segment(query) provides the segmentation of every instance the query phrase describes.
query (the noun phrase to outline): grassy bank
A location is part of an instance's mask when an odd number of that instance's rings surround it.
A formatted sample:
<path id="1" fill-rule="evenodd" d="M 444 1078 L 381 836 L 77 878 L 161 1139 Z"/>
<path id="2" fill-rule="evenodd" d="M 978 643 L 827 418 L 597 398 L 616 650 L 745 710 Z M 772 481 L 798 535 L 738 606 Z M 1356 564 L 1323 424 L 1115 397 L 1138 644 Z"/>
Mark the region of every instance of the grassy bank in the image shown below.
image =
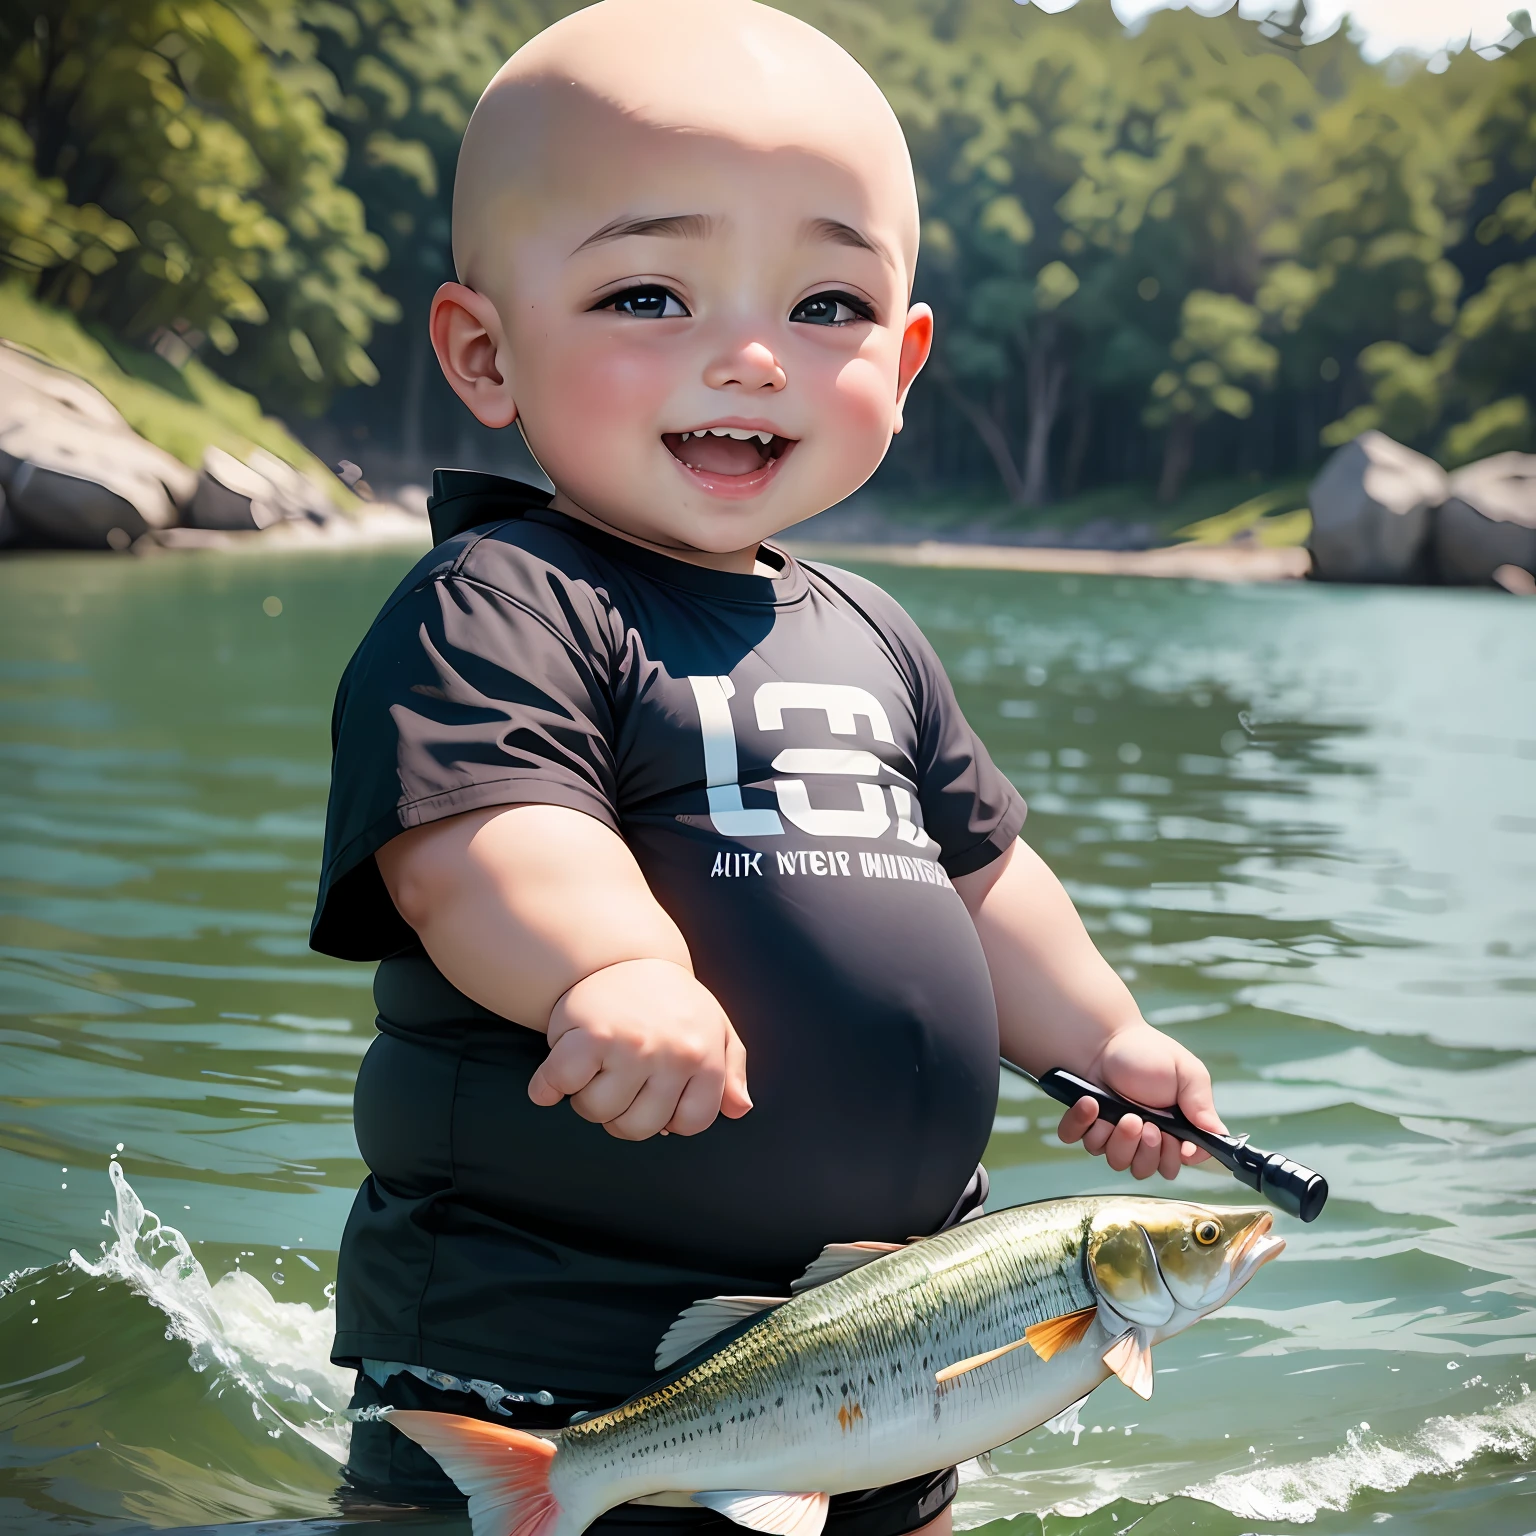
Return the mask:
<path id="1" fill-rule="evenodd" d="M 1099 542 L 1113 546 L 1121 536 L 1139 532 L 1145 544 L 1254 542 L 1269 548 L 1303 545 L 1310 529 L 1306 477 L 1271 480 L 1248 476 L 1211 479 L 1190 484 L 1173 504 L 1159 504 L 1151 485 L 1125 484 L 1097 488 L 1038 509 L 1017 508 L 995 496 L 970 495 L 911 497 L 876 492 L 857 502 L 858 535 L 904 542 L 919 538 L 1005 544 L 1024 542 L 1052 545 Z M 842 537 L 831 515 L 814 536 Z"/>
<path id="2" fill-rule="evenodd" d="M 255 398 L 220 379 L 194 357 L 178 369 L 160 357 L 83 326 L 72 313 L 39 303 L 16 284 L 0 284 L 0 336 L 31 350 L 84 379 L 101 391 L 139 434 L 195 469 L 202 465 L 205 448 L 216 445 L 243 460 L 258 445 L 323 485 L 339 509 L 350 510 L 358 504 L 339 480 L 277 420 L 263 414 Z"/>

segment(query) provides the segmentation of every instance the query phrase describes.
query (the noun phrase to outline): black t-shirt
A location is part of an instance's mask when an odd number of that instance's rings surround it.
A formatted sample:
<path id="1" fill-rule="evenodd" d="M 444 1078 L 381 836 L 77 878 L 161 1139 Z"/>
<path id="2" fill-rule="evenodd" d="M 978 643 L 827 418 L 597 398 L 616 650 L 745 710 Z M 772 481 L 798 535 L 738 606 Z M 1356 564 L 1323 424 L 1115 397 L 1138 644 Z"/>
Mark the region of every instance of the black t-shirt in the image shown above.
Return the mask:
<path id="1" fill-rule="evenodd" d="M 383 1358 L 481 1376 L 574 1401 L 622 1396 L 647 1381 L 654 1344 L 677 1310 L 705 1294 L 782 1287 L 829 1241 L 906 1238 L 943 1224 L 972 1177 L 995 1112 L 998 1044 L 994 1000 L 976 932 L 949 878 L 984 867 L 1016 838 L 1025 806 L 965 722 L 939 661 L 900 605 L 866 580 L 764 547 L 778 577 L 715 572 L 644 550 L 547 509 L 541 494 L 493 477 L 439 474 L 434 513 L 459 525 L 398 587 L 359 648 L 340 685 L 333 725 L 335 756 L 314 947 L 348 959 L 378 959 L 379 1035 L 360 1069 L 354 1120 L 369 1170 L 341 1243 L 336 1359 Z M 540 1109 L 525 1094 L 546 1042 L 463 997 L 435 970 L 392 905 L 371 855 L 399 831 L 472 809 L 534 802 L 566 806 L 595 817 L 623 837 L 746 1045 L 753 1110 L 695 1136 L 620 1142 L 562 1105 Z"/>

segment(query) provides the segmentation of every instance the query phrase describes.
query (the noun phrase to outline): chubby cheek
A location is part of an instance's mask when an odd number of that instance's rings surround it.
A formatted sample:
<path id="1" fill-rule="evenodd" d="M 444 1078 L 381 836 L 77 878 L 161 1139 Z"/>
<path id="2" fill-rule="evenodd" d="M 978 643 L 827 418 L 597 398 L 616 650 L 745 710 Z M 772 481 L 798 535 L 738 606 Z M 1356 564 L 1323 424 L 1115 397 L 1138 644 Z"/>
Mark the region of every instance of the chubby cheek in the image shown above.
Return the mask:
<path id="1" fill-rule="evenodd" d="M 520 362 L 517 383 L 525 429 L 535 453 L 555 483 L 574 492 L 578 486 L 600 487 L 622 477 L 634 478 L 638 456 L 654 444 L 661 429 L 656 411 L 669 399 L 676 384 L 677 367 L 659 347 L 647 346 L 560 344 L 557 338 L 547 339 L 555 344 L 540 347 L 527 366 Z"/>
<path id="2" fill-rule="evenodd" d="M 839 497 L 860 486 L 877 468 L 889 445 L 895 419 L 895 382 L 892 370 L 880 356 L 859 355 L 815 379 L 808 393 L 813 401 L 812 418 L 816 423 L 815 440 L 824 473 L 838 482 L 836 493 Z"/>

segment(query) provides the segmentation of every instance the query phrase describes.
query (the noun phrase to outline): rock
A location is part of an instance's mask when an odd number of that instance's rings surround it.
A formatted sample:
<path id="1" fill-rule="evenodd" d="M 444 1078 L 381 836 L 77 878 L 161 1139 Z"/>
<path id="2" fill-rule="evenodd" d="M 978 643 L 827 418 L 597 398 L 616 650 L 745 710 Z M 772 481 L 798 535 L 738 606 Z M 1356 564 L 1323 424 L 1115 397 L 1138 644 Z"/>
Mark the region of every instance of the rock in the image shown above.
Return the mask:
<path id="1" fill-rule="evenodd" d="M 182 513 L 194 529 L 255 531 L 287 519 L 325 528 L 334 515 L 324 488 L 265 449 L 254 448 L 248 464 L 219 448 L 207 449 L 201 475 L 140 437 L 104 395 L 80 378 L 13 344 L 0 341 L 0 544 L 25 543 L 125 550 L 148 533 L 172 529 Z"/>
<path id="2" fill-rule="evenodd" d="M 413 516 L 423 520 L 428 519 L 429 490 L 425 486 L 414 484 L 406 484 L 396 488 L 392 494 L 386 499 Z"/>
<path id="3" fill-rule="evenodd" d="M 5 386 L 0 395 L 0 421 L 8 420 L 13 409 L 23 406 L 28 396 L 38 397 L 58 408 L 79 417 L 82 424 L 124 433 L 133 430 L 106 397 L 79 377 L 0 338 L 0 380 Z"/>
<path id="4" fill-rule="evenodd" d="M 1449 477 L 1450 496 L 1437 514 L 1434 541 L 1435 566 L 1442 582 L 1461 585 L 1499 585 L 1510 589 L 1508 573 L 1498 574 L 1504 566 L 1536 575 L 1536 456 L 1508 451 L 1461 468 Z"/>
<path id="5" fill-rule="evenodd" d="M 107 477 L 98 470 L 84 476 L 44 467 L 29 461 L 21 463 L 7 488 L 7 505 L 13 509 L 23 532 L 48 545 L 125 550 L 151 527 L 166 526 L 148 523 L 136 503 L 104 483 Z"/>
<path id="6" fill-rule="evenodd" d="M 4 489 L 0 487 L 0 550 L 21 542 L 25 536 L 19 521 L 10 510 Z"/>
<path id="7" fill-rule="evenodd" d="M 101 393 L 74 375 L 9 343 L 0 342 L 0 486 L 6 494 L 5 541 L 122 550 L 149 531 L 174 525 L 180 505 L 191 498 L 197 478 L 185 465 L 139 436 Z"/>
<path id="8" fill-rule="evenodd" d="M 1446 474 L 1435 462 L 1376 431 L 1368 431 L 1339 449 L 1319 472 L 1308 493 L 1314 523 L 1308 542 L 1316 579 L 1361 582 L 1412 582 L 1428 579 L 1431 526 L 1436 510 L 1450 493 Z"/>
<path id="9" fill-rule="evenodd" d="M 26 542 L 87 548 L 125 548 L 150 530 L 164 528 L 177 522 L 177 500 L 190 495 L 195 479 L 185 466 L 127 429 L 84 422 L 79 412 L 37 395 L 30 399 L 10 392 L 0 417 L 0 485 Z"/>
<path id="10" fill-rule="evenodd" d="M 212 446 L 205 451 L 204 468 L 185 521 L 192 527 L 208 530 L 249 531 L 269 528 L 281 521 L 304 520 L 321 527 L 329 523 L 335 513 L 323 489 L 309 477 L 261 447 L 253 448 L 248 463 L 221 449 Z"/>
<path id="11" fill-rule="evenodd" d="M 303 517 L 323 527 L 335 514 L 335 509 L 323 489 L 311 478 L 263 448 L 255 447 L 249 457 L 249 465 L 268 480 L 276 488 L 285 517 Z"/>
<path id="12" fill-rule="evenodd" d="M 282 519 L 285 511 L 281 491 L 266 476 L 222 449 L 211 446 L 205 450 L 203 469 L 185 521 L 195 528 L 223 530 L 257 530 L 266 528 Z"/>

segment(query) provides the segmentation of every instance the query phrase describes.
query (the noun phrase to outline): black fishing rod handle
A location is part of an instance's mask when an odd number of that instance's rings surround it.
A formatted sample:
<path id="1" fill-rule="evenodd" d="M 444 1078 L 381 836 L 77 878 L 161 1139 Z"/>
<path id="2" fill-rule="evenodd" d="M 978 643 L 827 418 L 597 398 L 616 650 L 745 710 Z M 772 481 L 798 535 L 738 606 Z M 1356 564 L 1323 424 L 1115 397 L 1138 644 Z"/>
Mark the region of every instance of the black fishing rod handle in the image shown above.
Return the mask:
<path id="1" fill-rule="evenodd" d="M 1262 1195 L 1279 1208 L 1307 1223 L 1314 1221 L 1323 1209 L 1329 1194 L 1327 1181 L 1323 1176 L 1277 1153 L 1265 1154 L 1255 1149 L 1244 1148 L 1263 1160 L 1258 1174 L 1257 1189 Z"/>
<path id="2" fill-rule="evenodd" d="M 1069 1108 L 1085 1096 L 1096 1100 L 1099 1118 L 1116 1124 L 1127 1115 L 1136 1115 L 1174 1138 L 1190 1141 L 1222 1163 L 1241 1182 L 1255 1190 L 1280 1209 L 1308 1223 L 1318 1218 L 1329 1195 L 1325 1177 L 1277 1153 L 1267 1153 L 1239 1139 L 1204 1130 L 1192 1124 L 1177 1108 L 1161 1109 L 1141 1105 L 1063 1069 L 1051 1069 L 1036 1080 L 1043 1091 Z"/>

